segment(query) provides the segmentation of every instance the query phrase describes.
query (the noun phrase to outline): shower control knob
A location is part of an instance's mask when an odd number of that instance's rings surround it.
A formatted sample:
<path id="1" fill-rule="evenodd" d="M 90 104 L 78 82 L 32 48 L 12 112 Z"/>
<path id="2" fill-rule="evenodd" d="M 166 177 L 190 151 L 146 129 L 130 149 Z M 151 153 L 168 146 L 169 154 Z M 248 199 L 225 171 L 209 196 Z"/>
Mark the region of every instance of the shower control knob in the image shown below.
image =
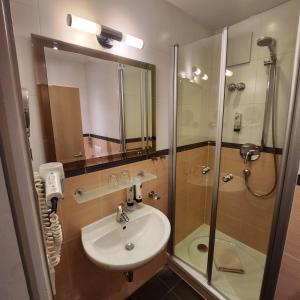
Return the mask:
<path id="1" fill-rule="evenodd" d="M 210 170 L 210 167 L 206 165 L 202 166 L 201 167 L 201 171 L 203 175 L 207 174 Z"/>
<path id="2" fill-rule="evenodd" d="M 231 181 L 234 177 L 233 174 L 230 173 L 223 176 L 223 182 L 227 182 Z"/>
<path id="3" fill-rule="evenodd" d="M 154 191 L 152 191 L 148 193 L 148 197 L 151 199 L 155 200 L 159 200 L 160 198 L 160 196 Z"/>
<path id="4" fill-rule="evenodd" d="M 241 82 L 240 82 L 236 84 L 236 89 L 239 91 L 243 91 L 246 87 L 245 83 Z"/>
<path id="5" fill-rule="evenodd" d="M 243 171 L 245 177 L 249 177 L 251 174 L 251 170 L 247 168 L 246 167 Z"/>

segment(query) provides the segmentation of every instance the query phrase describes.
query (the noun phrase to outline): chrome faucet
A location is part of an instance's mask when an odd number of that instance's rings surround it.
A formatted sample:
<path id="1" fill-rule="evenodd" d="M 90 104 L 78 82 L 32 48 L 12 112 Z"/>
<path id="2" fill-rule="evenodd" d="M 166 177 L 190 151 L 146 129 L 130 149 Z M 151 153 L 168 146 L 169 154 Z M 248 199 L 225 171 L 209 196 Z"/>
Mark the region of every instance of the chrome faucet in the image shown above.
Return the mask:
<path id="1" fill-rule="evenodd" d="M 120 223 L 124 222 L 128 222 L 129 220 L 129 218 L 124 210 L 125 206 L 123 203 L 122 203 L 117 206 L 117 210 L 116 221 Z"/>

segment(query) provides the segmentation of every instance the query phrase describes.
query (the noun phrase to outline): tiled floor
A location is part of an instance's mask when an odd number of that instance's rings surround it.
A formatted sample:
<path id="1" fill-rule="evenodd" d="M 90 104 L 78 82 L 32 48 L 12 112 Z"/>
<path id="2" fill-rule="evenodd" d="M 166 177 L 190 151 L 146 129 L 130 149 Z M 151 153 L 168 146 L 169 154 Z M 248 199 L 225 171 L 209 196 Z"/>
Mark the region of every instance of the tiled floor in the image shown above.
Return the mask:
<path id="1" fill-rule="evenodd" d="M 177 275 L 166 266 L 157 274 L 148 281 L 130 296 L 126 299 L 129 300 L 190 300 L 205 300 L 201 296 L 197 294 L 194 290 Z"/>

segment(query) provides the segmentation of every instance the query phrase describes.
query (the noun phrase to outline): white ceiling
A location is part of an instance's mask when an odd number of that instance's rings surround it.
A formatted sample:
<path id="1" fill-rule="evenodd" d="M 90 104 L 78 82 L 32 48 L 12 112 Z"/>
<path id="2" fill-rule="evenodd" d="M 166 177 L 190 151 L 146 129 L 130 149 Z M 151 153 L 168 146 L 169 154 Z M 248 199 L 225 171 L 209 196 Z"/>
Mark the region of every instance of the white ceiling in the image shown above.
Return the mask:
<path id="1" fill-rule="evenodd" d="M 165 0 L 167 1 L 191 16 L 204 26 L 211 30 L 216 30 L 226 26 L 228 26 L 243 20 L 251 16 L 272 8 L 280 4 L 289 1 L 287 0 Z"/>

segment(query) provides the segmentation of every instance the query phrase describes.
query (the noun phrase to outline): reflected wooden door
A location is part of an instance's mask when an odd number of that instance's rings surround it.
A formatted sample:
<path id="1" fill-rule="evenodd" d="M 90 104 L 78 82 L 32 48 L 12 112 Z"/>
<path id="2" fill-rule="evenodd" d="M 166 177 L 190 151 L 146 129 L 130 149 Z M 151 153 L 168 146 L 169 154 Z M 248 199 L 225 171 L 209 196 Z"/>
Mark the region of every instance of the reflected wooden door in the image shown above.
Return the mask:
<path id="1" fill-rule="evenodd" d="M 55 145 L 56 157 L 58 161 L 65 162 L 69 162 L 84 159 L 84 151 L 83 136 L 81 115 L 79 89 L 78 88 L 59 86 L 49 86 L 49 94 L 51 111 L 51 115 L 53 127 Z"/>

